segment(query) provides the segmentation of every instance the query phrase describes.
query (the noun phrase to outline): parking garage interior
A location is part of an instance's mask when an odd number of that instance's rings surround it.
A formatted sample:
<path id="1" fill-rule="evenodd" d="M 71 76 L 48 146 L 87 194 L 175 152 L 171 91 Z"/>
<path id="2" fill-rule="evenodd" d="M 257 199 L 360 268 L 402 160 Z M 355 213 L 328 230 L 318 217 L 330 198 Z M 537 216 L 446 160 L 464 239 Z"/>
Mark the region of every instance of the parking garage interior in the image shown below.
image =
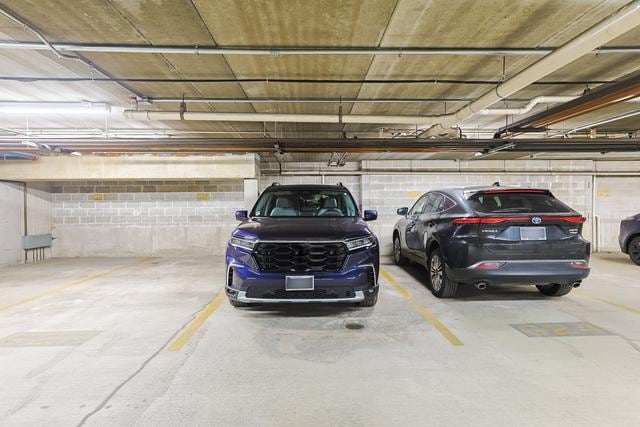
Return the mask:
<path id="1" fill-rule="evenodd" d="M 640 215 L 640 2 L 625 0 L 444 0 L 252 1 L 214 0 L 0 0 L 0 425 L 34 425 L 599 425 L 640 425 L 640 270 L 619 238 L 621 220 Z M 584 217 L 581 234 L 590 244 L 590 275 L 565 297 L 546 297 L 529 286 L 460 286 L 454 299 L 432 296 L 428 271 L 418 264 L 396 265 L 391 257 L 398 208 L 411 207 L 426 192 L 444 188 L 494 185 L 546 190 Z M 348 304 L 268 304 L 237 308 L 227 302 L 225 255 L 238 210 L 250 210 L 261 193 L 275 182 L 281 185 L 326 185 L 347 187 L 361 210 L 377 210 L 377 220 L 366 222 L 377 237 L 380 254 L 378 305 L 363 308 Z"/>

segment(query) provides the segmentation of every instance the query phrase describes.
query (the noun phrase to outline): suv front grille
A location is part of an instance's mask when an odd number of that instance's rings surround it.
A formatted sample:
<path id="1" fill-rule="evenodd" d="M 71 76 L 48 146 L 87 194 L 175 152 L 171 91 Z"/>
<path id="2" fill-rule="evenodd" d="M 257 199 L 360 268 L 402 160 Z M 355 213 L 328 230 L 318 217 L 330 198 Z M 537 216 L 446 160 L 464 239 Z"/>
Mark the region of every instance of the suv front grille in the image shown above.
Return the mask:
<path id="1" fill-rule="evenodd" d="M 259 242 L 254 249 L 254 256 L 261 271 L 270 272 L 335 272 L 341 270 L 348 254 L 346 245 L 341 242 L 324 243 L 294 242 L 277 242 L 273 243 Z"/>

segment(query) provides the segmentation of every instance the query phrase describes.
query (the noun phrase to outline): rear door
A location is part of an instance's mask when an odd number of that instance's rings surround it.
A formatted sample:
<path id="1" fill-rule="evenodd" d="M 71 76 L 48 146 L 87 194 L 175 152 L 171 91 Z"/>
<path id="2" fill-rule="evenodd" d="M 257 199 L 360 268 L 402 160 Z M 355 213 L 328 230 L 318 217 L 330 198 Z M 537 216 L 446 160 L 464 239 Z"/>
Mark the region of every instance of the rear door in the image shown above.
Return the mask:
<path id="1" fill-rule="evenodd" d="M 495 259 L 540 259 L 559 258 L 574 259 L 584 252 L 585 243 L 580 234 L 584 218 L 544 190 L 493 190 L 474 194 L 468 198 L 469 205 L 479 216 L 479 234 L 482 250 Z"/>

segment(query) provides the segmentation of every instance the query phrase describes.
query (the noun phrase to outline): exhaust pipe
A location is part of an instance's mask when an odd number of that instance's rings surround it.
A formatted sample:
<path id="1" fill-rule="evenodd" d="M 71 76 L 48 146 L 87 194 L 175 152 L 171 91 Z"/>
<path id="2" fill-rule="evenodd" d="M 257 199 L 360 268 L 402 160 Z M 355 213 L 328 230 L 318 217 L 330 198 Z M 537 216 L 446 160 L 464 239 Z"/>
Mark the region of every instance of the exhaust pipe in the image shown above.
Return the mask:
<path id="1" fill-rule="evenodd" d="M 477 282 L 475 285 L 476 288 L 481 291 L 486 289 L 487 287 L 487 283 L 485 282 Z"/>
<path id="2" fill-rule="evenodd" d="M 577 281 L 573 283 L 573 288 L 577 288 L 581 286 L 581 281 Z"/>

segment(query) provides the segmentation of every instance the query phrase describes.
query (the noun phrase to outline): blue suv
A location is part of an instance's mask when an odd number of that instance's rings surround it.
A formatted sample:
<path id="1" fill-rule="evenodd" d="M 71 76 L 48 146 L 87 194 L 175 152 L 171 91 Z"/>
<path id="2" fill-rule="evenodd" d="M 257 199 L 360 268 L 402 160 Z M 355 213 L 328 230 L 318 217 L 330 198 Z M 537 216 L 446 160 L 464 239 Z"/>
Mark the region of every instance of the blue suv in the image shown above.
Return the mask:
<path id="1" fill-rule="evenodd" d="M 274 183 L 261 194 L 251 212 L 237 210 L 235 218 L 241 222 L 233 232 L 226 249 L 226 293 L 232 305 L 241 307 L 256 303 L 353 303 L 359 306 L 370 307 L 376 305 L 378 292 L 379 246 L 377 238 L 365 222 L 377 219 L 377 211 L 365 210 L 362 216 L 350 192 L 342 185 L 281 185 Z"/>

